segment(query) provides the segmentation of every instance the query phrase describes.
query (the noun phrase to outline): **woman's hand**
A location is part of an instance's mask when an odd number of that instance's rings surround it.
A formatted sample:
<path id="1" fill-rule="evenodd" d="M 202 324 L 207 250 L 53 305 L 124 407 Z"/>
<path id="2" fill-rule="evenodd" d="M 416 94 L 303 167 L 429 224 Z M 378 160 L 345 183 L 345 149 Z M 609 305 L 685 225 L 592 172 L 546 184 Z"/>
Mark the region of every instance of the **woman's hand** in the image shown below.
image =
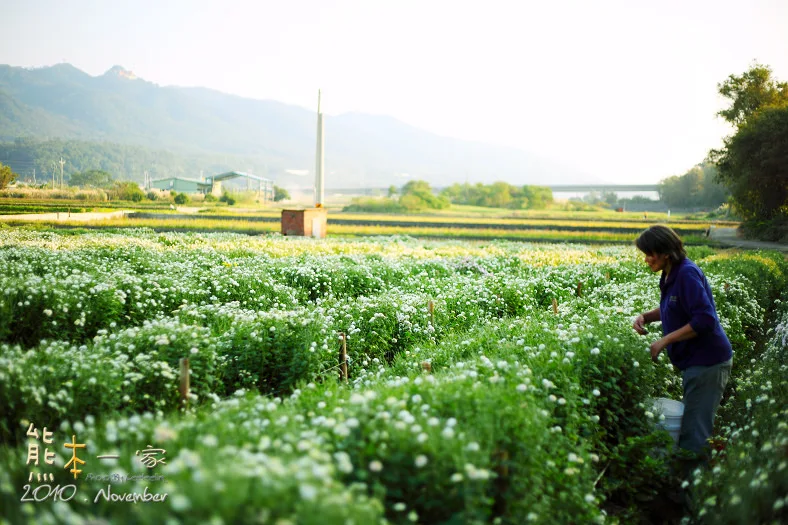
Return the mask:
<path id="1" fill-rule="evenodd" d="M 650 351 L 651 357 L 653 362 L 657 362 L 660 352 L 667 346 L 667 342 L 666 342 L 664 337 L 650 344 Z"/>
<path id="2" fill-rule="evenodd" d="M 639 314 L 633 321 L 633 328 L 637 333 L 641 335 L 645 335 L 648 333 L 645 328 L 646 321 L 643 314 Z"/>

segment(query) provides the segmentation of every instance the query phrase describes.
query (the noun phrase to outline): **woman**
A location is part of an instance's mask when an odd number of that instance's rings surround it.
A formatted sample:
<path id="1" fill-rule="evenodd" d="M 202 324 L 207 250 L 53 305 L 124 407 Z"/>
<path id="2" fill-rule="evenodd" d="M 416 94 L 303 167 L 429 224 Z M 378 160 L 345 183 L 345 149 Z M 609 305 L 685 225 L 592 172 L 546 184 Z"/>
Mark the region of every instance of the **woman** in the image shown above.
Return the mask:
<path id="1" fill-rule="evenodd" d="M 645 262 L 653 272 L 662 271 L 659 285 L 661 293 L 660 306 L 637 316 L 633 323 L 634 330 L 642 335 L 647 333 L 644 327 L 648 323 L 662 321 L 663 337 L 650 346 L 652 359 L 656 361 L 661 351 L 666 348 L 671 361 L 682 373 L 684 411 L 678 447 L 700 454 L 707 454 L 707 441 L 711 436 L 715 414 L 730 374 L 732 363 L 732 350 L 730 342 L 720 324 L 710 286 L 703 272 L 687 257 L 681 239 L 671 228 L 656 224 L 644 231 L 636 241 L 637 248 L 645 254 Z"/>

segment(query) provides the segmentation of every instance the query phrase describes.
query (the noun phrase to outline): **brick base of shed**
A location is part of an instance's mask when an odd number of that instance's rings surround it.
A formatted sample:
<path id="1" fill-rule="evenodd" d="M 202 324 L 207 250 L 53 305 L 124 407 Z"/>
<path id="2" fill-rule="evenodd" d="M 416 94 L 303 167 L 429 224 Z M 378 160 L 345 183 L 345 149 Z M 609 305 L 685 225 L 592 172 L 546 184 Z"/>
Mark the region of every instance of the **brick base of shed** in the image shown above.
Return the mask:
<path id="1" fill-rule="evenodd" d="M 282 210 L 281 219 L 281 233 L 285 236 L 305 236 L 321 238 L 325 238 L 327 226 L 327 210 L 324 208 L 309 208 L 305 209 L 298 209 Z"/>

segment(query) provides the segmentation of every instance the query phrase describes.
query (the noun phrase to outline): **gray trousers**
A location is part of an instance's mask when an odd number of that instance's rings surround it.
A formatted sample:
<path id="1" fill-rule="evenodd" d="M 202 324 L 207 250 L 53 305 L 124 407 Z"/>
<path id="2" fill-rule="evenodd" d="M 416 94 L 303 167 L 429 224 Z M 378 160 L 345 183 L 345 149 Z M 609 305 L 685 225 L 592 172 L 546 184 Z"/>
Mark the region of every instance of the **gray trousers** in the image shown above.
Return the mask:
<path id="1" fill-rule="evenodd" d="M 697 453 L 705 453 L 707 448 L 707 441 L 712 435 L 714 418 L 730 375 L 733 359 L 711 366 L 695 366 L 687 368 L 682 372 L 683 394 L 684 409 L 678 447 Z"/>

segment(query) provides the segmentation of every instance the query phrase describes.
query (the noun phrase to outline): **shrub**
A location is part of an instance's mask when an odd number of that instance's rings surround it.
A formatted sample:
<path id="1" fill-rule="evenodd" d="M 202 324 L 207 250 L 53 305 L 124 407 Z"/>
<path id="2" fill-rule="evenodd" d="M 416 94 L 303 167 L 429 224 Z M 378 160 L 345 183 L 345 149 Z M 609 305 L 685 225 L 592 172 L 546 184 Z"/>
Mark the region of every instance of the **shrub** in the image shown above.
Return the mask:
<path id="1" fill-rule="evenodd" d="M 190 197 L 186 194 L 182 192 L 177 194 L 176 194 L 174 198 L 174 203 L 177 204 L 182 205 L 186 204 L 190 202 Z"/>
<path id="2" fill-rule="evenodd" d="M 342 211 L 353 212 L 388 213 L 396 213 L 405 211 L 405 208 L 396 200 L 389 198 L 365 198 L 357 197 L 352 200 L 350 205 L 346 206 Z"/>
<path id="3" fill-rule="evenodd" d="M 108 193 L 111 199 L 116 200 L 139 202 L 145 198 L 145 194 L 139 186 L 138 184 L 128 181 L 116 181 Z"/>

